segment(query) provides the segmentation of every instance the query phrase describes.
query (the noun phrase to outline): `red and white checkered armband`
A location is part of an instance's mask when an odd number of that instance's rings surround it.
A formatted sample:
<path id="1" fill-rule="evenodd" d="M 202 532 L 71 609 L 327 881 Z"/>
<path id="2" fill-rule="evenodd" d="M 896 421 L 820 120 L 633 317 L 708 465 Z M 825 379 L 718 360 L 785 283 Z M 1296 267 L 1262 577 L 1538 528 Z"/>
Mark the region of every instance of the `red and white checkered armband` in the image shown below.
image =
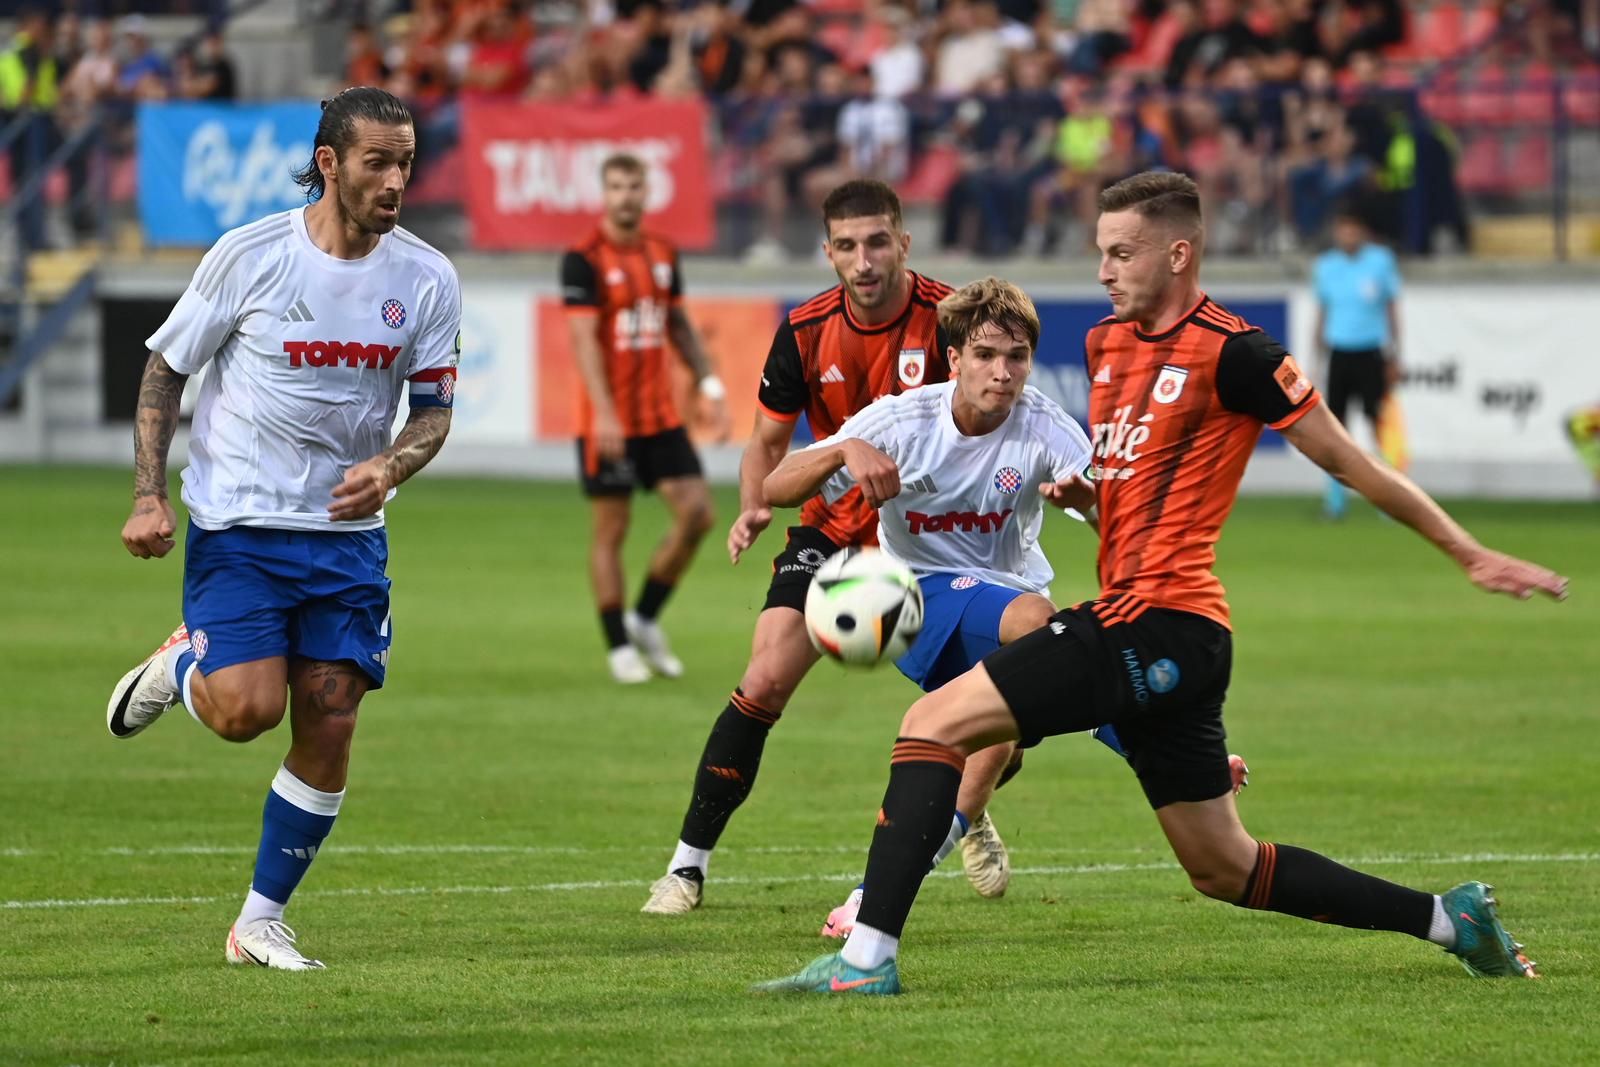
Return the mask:
<path id="1" fill-rule="evenodd" d="M 423 407 L 452 407 L 456 382 L 457 368 L 453 366 L 444 366 L 416 372 L 409 379 L 409 403 L 412 408 Z"/>

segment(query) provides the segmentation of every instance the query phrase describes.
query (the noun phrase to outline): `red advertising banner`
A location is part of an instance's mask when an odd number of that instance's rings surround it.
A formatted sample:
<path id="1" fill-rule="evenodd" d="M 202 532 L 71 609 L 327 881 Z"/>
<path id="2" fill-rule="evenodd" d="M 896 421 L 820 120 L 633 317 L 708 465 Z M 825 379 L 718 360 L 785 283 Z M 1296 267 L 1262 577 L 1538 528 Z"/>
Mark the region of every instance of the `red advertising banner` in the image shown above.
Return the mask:
<path id="1" fill-rule="evenodd" d="M 466 203 L 474 247 L 499 250 L 560 249 L 578 241 L 594 227 L 601 210 L 600 164 L 609 155 L 623 150 L 641 157 L 650 169 L 646 226 L 688 249 L 707 248 L 714 242 L 714 222 L 705 138 L 707 111 L 699 101 L 640 101 L 615 105 L 463 102 L 462 160 L 466 174 Z"/>

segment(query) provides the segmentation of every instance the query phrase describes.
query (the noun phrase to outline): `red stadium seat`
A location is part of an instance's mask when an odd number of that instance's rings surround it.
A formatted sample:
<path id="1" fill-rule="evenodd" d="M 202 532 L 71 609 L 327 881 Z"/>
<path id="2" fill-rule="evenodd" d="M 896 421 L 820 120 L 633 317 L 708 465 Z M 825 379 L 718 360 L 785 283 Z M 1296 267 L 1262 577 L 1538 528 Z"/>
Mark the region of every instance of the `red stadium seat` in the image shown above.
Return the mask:
<path id="1" fill-rule="evenodd" d="M 1507 145 L 1503 157 L 1507 162 L 1507 185 L 1510 191 L 1518 193 L 1534 193 L 1547 192 L 1552 188 L 1554 180 L 1554 146 L 1551 138 L 1542 133 L 1519 135 Z"/>
<path id="2" fill-rule="evenodd" d="M 1562 101 L 1568 124 L 1592 126 L 1600 125 L 1600 74 L 1591 73 L 1574 75 L 1567 79 L 1562 92 Z"/>
<path id="3" fill-rule="evenodd" d="M 1554 72 L 1546 64 L 1537 63 L 1526 66 L 1520 73 L 1511 92 L 1511 111 L 1514 122 L 1519 125 L 1549 126 L 1553 121 L 1555 109 L 1554 86 Z"/>
<path id="4" fill-rule="evenodd" d="M 1501 141 L 1499 137 L 1491 134 L 1475 136 L 1465 140 L 1458 169 L 1458 182 L 1463 192 L 1477 194 L 1497 194 L 1505 191 L 1507 184 Z"/>
<path id="5" fill-rule="evenodd" d="M 936 145 L 925 150 L 914 162 L 910 173 L 899 187 L 900 198 L 907 203 L 926 204 L 936 204 L 941 202 L 949 188 L 959 176 L 961 165 L 961 153 L 952 146 Z"/>

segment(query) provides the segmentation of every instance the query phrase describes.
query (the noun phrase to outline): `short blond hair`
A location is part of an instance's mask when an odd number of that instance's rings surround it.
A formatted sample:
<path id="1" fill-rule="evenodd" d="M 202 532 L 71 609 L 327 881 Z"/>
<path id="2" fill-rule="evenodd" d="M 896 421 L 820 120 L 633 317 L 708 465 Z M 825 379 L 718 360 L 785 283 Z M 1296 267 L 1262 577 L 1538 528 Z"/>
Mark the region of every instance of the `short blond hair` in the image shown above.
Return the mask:
<path id="1" fill-rule="evenodd" d="M 937 308 L 939 322 L 945 331 L 951 344 L 958 350 L 963 349 L 972 335 L 983 325 L 993 324 L 1008 334 L 1025 338 L 1031 348 L 1036 350 L 1041 330 L 1040 320 L 1034 303 L 1020 287 L 1007 281 L 991 276 L 971 283 L 953 292 L 940 301 Z"/>

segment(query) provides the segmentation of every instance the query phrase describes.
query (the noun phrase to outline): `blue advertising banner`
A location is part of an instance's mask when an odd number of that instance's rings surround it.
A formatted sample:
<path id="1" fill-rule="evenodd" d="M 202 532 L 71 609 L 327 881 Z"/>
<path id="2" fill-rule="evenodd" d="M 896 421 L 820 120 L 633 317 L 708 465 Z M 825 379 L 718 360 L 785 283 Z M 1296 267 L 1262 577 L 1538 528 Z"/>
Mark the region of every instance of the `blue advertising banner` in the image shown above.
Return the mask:
<path id="1" fill-rule="evenodd" d="M 1040 300 L 1035 304 L 1041 320 L 1041 338 L 1030 383 L 1055 400 L 1081 424 L 1087 427 L 1088 381 L 1084 366 L 1084 338 L 1089 328 L 1109 314 L 1110 304 L 1105 298 Z M 1288 336 L 1288 301 L 1283 298 L 1229 300 L 1225 292 L 1214 297 L 1231 312 L 1285 343 Z M 795 442 L 797 447 L 814 440 L 803 416 L 797 427 Z M 1265 430 L 1260 447 L 1285 448 L 1282 437 L 1270 430 Z M 799 304 L 785 303 L 784 315 Z"/>
<path id="2" fill-rule="evenodd" d="M 321 111 L 315 101 L 248 105 L 183 102 L 140 104 L 137 115 L 139 211 L 146 238 L 151 244 L 208 246 L 229 229 L 305 204 L 304 192 L 292 181 L 291 173 L 309 162 Z"/>

